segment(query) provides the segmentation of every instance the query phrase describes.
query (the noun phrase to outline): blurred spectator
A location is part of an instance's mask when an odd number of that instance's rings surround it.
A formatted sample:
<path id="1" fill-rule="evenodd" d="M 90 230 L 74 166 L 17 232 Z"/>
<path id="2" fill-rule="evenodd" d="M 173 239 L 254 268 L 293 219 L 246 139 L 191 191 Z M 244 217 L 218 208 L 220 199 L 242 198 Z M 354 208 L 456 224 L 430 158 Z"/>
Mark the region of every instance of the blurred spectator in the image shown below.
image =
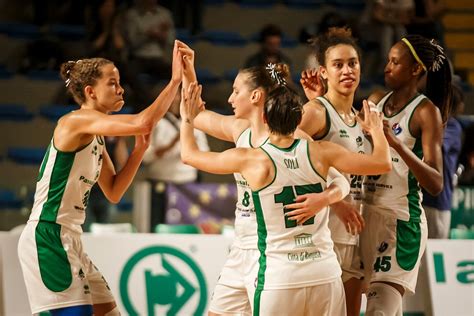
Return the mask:
<path id="1" fill-rule="evenodd" d="M 142 81 L 138 79 L 137 73 L 135 69 L 129 65 L 128 60 L 129 48 L 125 39 L 123 27 L 124 15 L 124 5 L 123 1 L 117 0 L 94 0 L 87 6 L 86 13 L 86 27 L 88 47 L 88 55 L 91 57 L 102 57 L 113 61 L 120 70 L 121 76 L 121 84 L 130 87 L 126 90 L 130 92 L 125 95 L 127 103 L 135 106 L 134 112 L 137 113 L 142 108 L 151 102 L 153 98 L 151 94 Z"/>
<path id="2" fill-rule="evenodd" d="M 283 33 L 279 27 L 270 23 L 269 25 L 264 26 L 260 33 L 259 40 L 261 47 L 259 51 L 255 54 L 249 57 L 248 58 L 245 63 L 245 68 L 257 66 L 264 66 L 270 63 L 284 63 L 291 66 L 291 62 L 289 58 L 282 53 L 281 49 L 281 45 Z"/>
<path id="3" fill-rule="evenodd" d="M 204 6 L 204 0 L 195 0 L 191 1 L 187 0 L 170 0 L 168 1 L 161 1 L 161 3 L 172 11 L 176 27 L 178 28 L 191 30 L 190 31 L 192 35 L 196 35 L 202 31 L 202 17 Z"/>
<path id="4" fill-rule="evenodd" d="M 379 36 L 380 46 L 380 56 L 387 56 L 393 44 L 406 35 L 406 25 L 411 21 L 414 14 L 414 0 L 374 0 L 372 15 L 375 21 L 379 23 L 378 28 L 380 32 Z M 380 64 L 380 70 L 382 70 L 385 65 L 385 60 L 383 59 Z"/>
<path id="5" fill-rule="evenodd" d="M 414 0 L 415 7 L 414 14 L 410 22 L 406 27 L 409 34 L 418 34 L 430 39 L 434 38 L 443 45 L 443 27 L 441 19 L 443 14 L 446 12 L 446 7 L 443 0 Z"/>
<path id="6" fill-rule="evenodd" d="M 198 181 L 198 170 L 188 165 L 182 164 L 180 153 L 180 126 L 181 122 L 179 114 L 180 98 L 180 92 L 178 92 L 169 110 L 161 121 L 160 120 L 154 129 L 151 140 L 151 144 L 145 153 L 143 161 L 146 166 L 146 176 L 151 185 L 151 201 L 150 228 L 153 232 L 155 226 L 160 223 L 165 223 L 166 217 L 166 207 L 167 203 L 166 188 L 167 183 L 180 184 L 189 183 Z M 200 150 L 209 151 L 206 135 L 199 130 L 195 130 L 196 141 Z"/>
<path id="7" fill-rule="evenodd" d="M 442 192 L 437 196 L 432 196 L 423 189 L 423 201 L 422 203 L 426 213 L 428 228 L 428 238 L 441 238 L 445 239 L 449 237 L 450 226 L 451 222 L 451 211 L 453 190 L 457 183 L 455 183 L 455 177 L 458 167 L 458 159 L 461 151 L 462 143 L 462 129 L 461 125 L 456 118 L 457 115 L 461 114 L 464 108 L 464 97 L 461 89 L 456 86 L 453 86 L 452 106 L 450 115 L 445 128 L 442 148 L 443 158 L 443 176 L 444 184 Z"/>
<path id="8" fill-rule="evenodd" d="M 126 25 L 127 35 L 130 45 L 130 54 L 131 62 L 136 72 L 141 73 L 146 73 L 157 79 L 165 79 L 170 77 L 171 71 L 170 60 L 173 42 L 175 38 L 175 30 L 171 12 L 167 9 L 157 4 L 157 0 L 135 0 L 133 6 L 127 10 L 126 17 Z"/>
<path id="9" fill-rule="evenodd" d="M 98 184 L 91 189 L 86 211 L 87 212 L 84 227 L 84 231 L 89 231 L 90 224 L 94 222 L 99 223 L 110 223 L 110 215 L 114 212 L 116 205 L 110 203 L 104 195 Z M 117 171 L 123 168 L 128 158 L 128 151 L 125 137 L 114 137 L 110 136 L 105 138 L 105 144 L 108 152 Z"/>

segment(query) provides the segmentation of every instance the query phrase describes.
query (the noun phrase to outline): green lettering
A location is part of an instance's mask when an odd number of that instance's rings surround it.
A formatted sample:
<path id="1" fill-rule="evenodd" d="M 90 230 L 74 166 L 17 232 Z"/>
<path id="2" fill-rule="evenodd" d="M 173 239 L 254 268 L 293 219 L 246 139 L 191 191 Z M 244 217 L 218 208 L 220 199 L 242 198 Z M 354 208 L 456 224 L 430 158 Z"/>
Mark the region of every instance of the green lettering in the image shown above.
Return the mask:
<path id="1" fill-rule="evenodd" d="M 462 261 L 457 264 L 458 269 L 459 268 L 467 268 L 457 274 L 457 280 L 461 283 L 466 284 L 470 283 L 474 283 L 474 261 Z"/>
<path id="2" fill-rule="evenodd" d="M 444 262 L 444 257 L 442 253 L 433 253 L 433 258 L 435 273 L 436 282 L 441 283 L 446 283 L 446 276 Z"/>

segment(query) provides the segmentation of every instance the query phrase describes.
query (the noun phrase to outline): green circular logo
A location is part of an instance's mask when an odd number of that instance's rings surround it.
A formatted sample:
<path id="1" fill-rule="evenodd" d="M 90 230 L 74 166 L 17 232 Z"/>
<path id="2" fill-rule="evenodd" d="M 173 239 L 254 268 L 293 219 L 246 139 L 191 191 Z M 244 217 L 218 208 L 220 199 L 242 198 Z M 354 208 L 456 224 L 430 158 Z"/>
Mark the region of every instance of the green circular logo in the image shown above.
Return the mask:
<path id="1" fill-rule="evenodd" d="M 141 250 L 134 254 L 125 265 L 121 274 L 120 281 L 120 293 L 124 307 L 129 315 L 144 315 L 133 303 L 129 288 L 133 288 L 133 293 L 142 297 L 145 293 L 146 303 L 147 315 L 155 315 L 155 308 L 157 304 L 161 308 L 166 309 L 166 315 L 177 315 L 185 305 L 193 303 L 195 306 L 192 313 L 195 315 L 203 315 L 207 302 L 207 285 L 203 274 L 199 267 L 193 259 L 184 253 L 177 249 L 166 246 L 152 246 Z M 144 280 L 142 288 L 137 288 L 137 280 L 130 284 L 132 274 L 142 276 Z"/>

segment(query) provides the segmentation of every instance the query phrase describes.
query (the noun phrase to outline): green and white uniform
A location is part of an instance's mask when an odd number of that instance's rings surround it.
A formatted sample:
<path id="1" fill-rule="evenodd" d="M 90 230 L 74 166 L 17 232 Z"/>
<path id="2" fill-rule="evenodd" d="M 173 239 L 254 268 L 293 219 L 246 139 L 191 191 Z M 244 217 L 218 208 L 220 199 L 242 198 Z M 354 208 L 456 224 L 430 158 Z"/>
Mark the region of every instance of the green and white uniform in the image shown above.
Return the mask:
<path id="1" fill-rule="evenodd" d="M 260 252 L 257 286 L 254 301 L 254 315 L 291 315 L 295 305 L 306 306 L 309 312 L 313 306 L 305 299 L 301 301 L 288 300 L 285 309 L 281 310 L 281 305 L 275 304 L 275 296 L 279 291 L 299 288 L 303 291 L 307 288 L 331 283 L 337 285 L 339 289 L 336 294 L 337 299 L 342 300 L 325 305 L 329 310 L 334 305 L 344 303 L 344 296 L 341 279 L 341 270 L 334 252 L 328 224 L 328 209 L 323 210 L 301 225 L 297 225 L 295 221 L 287 219 L 285 213 L 289 211 L 284 206 L 293 202 L 296 196 L 308 193 L 321 192 L 326 188 L 326 180 L 319 175 L 310 162 L 307 140 L 297 140 L 288 149 L 280 148 L 268 142 L 260 147 L 269 157 L 273 161 L 275 169 L 275 176 L 271 184 L 259 190 L 252 193 L 254 203 L 257 216 L 258 232 L 258 248 Z M 322 299 L 327 297 L 327 292 L 320 292 L 318 296 Z"/>
<path id="2" fill-rule="evenodd" d="M 235 214 L 235 238 L 229 254 L 222 270 L 220 274 L 219 279 L 213 293 L 209 310 L 218 314 L 234 314 L 243 315 L 251 313 L 251 306 L 253 302 L 253 296 L 255 288 L 255 277 L 258 266 L 258 260 L 259 254 L 257 248 L 257 224 L 251 189 L 247 182 L 241 174 L 235 173 L 234 176 L 237 187 L 237 200 Z M 248 128 L 241 133 L 236 142 L 236 148 L 255 148 L 251 142 L 251 129 Z"/>
<path id="3" fill-rule="evenodd" d="M 20 238 L 18 251 L 32 312 L 37 313 L 48 310 L 78 305 L 111 302 L 113 298 L 103 277 L 84 252 L 80 238 L 82 231 L 81 226 L 85 219 L 85 212 L 91 188 L 99 178 L 102 165 L 102 155 L 104 148 L 104 139 L 100 136 L 96 136 L 87 146 L 74 152 L 63 152 L 56 149 L 52 139 L 41 165 L 38 177 L 33 208 L 28 222 Z"/>
<path id="4" fill-rule="evenodd" d="M 326 109 L 326 134 L 319 139 L 332 142 L 340 145 L 352 152 L 366 153 L 371 151 L 371 147 L 364 135 L 360 125 L 356 122 L 352 125 L 348 125 L 341 117 L 332 104 L 325 97 L 319 97 L 317 98 Z M 359 279 L 364 276 L 361 267 L 361 262 L 358 245 L 358 235 L 353 235 L 348 233 L 344 225 L 334 212 L 330 212 L 329 217 L 329 227 L 331 231 L 331 237 L 335 244 L 335 249 L 340 264 L 343 271 L 343 280 L 344 282 L 354 277 Z M 357 175 L 344 174 L 350 185 L 350 193 L 346 199 L 353 202 L 354 206 L 360 210 L 362 195 L 362 186 L 363 176 Z"/>
<path id="5" fill-rule="evenodd" d="M 425 249 L 427 237 L 427 227 L 425 214 L 421 204 L 422 198 L 421 190 L 417 180 L 405 162 L 394 149 L 390 148 L 392 160 L 392 169 L 388 174 L 370 176 L 366 177 L 363 184 L 364 195 L 363 212 L 368 229 L 364 230 L 361 235 L 362 258 L 364 263 L 366 274 L 371 275 L 369 281 L 390 281 L 404 286 L 407 291 L 414 293 L 420 261 Z M 411 100 L 397 113 L 390 116 L 384 115 L 384 119 L 388 121 L 390 128 L 394 135 L 421 159 L 423 158 L 421 137 L 415 138 L 409 129 L 411 119 L 417 107 L 427 98 L 423 94 L 418 94 Z M 384 105 L 393 93 L 388 93 L 377 105 L 379 111 L 384 112 Z"/>

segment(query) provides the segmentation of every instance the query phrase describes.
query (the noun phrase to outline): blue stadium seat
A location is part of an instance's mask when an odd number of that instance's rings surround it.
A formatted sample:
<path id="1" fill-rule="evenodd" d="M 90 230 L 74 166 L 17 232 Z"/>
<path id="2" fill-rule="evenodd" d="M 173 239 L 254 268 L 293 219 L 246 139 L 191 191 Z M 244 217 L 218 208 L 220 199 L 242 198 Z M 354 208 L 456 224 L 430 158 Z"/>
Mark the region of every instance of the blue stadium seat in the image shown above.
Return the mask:
<path id="1" fill-rule="evenodd" d="M 284 4 L 288 6 L 289 7 L 291 7 L 299 9 L 310 8 L 314 8 L 325 4 L 329 2 L 331 2 L 331 0 L 284 0 Z"/>
<path id="2" fill-rule="evenodd" d="M 38 70 L 34 69 L 29 71 L 26 76 L 30 79 L 33 80 L 40 80 L 57 81 L 61 81 L 60 75 L 58 70 L 52 70 L 48 69 L 42 70 Z"/>
<path id="3" fill-rule="evenodd" d="M 40 109 L 39 114 L 43 117 L 51 121 L 56 122 L 59 118 L 68 113 L 79 108 L 77 105 L 61 105 L 54 104 L 50 105 L 43 105 Z"/>
<path id="4" fill-rule="evenodd" d="M 223 75 L 223 79 L 228 81 L 233 82 L 237 75 L 239 70 L 237 68 L 233 68 L 233 69 L 226 70 Z"/>
<path id="5" fill-rule="evenodd" d="M 246 44 L 247 40 L 239 33 L 235 32 L 215 30 L 209 30 L 201 33 L 201 38 L 210 42 L 215 45 L 238 46 L 242 46 Z"/>
<path id="6" fill-rule="evenodd" d="M 0 104 L 0 120 L 5 121 L 29 121 L 33 119 L 34 115 L 34 114 L 27 110 L 26 106 L 21 104 Z"/>
<path id="7" fill-rule="evenodd" d="M 0 79 L 9 79 L 13 77 L 13 72 L 7 69 L 5 65 L 0 65 Z"/>
<path id="8" fill-rule="evenodd" d="M 16 195 L 12 190 L 4 189 L 0 189 L 0 209 L 15 208 L 20 208 L 22 205 L 22 201 Z"/>
<path id="9" fill-rule="evenodd" d="M 220 81 L 220 77 L 209 70 L 204 68 L 197 68 L 196 71 L 197 78 L 200 84 L 214 84 L 219 82 Z"/>
<path id="10" fill-rule="evenodd" d="M 129 200 L 123 199 L 117 204 L 117 210 L 120 212 L 125 212 L 123 213 L 130 212 L 133 210 L 133 202 Z"/>
<path id="11" fill-rule="evenodd" d="M 185 42 L 186 44 L 190 44 L 194 43 L 196 39 L 195 38 L 189 31 L 188 29 L 181 28 L 177 28 L 176 31 L 176 38 L 181 41 Z"/>
<path id="12" fill-rule="evenodd" d="M 65 40 L 80 40 L 85 38 L 86 34 L 85 27 L 81 25 L 73 25 L 59 24 L 55 24 L 50 27 L 50 29 L 51 33 L 55 35 L 59 38 Z"/>
<path id="13" fill-rule="evenodd" d="M 0 25 L 0 33 L 6 34 L 8 36 L 14 38 L 32 40 L 38 39 L 40 36 L 40 30 L 38 26 L 31 24 L 18 23 L 10 22 L 2 22 Z"/>
<path id="14" fill-rule="evenodd" d="M 7 158 L 13 161 L 21 164 L 32 165 L 38 165 L 42 162 L 44 155 L 46 151 L 44 148 L 26 147 L 9 147 L 7 150 Z"/>
<path id="15" fill-rule="evenodd" d="M 297 46 L 298 45 L 298 41 L 296 39 L 289 35 L 285 33 L 283 33 L 282 38 L 282 43 L 281 41 L 282 47 L 288 48 L 292 48 Z M 259 42 L 260 40 L 260 32 L 257 32 L 250 35 L 249 39 L 250 41 Z"/>

